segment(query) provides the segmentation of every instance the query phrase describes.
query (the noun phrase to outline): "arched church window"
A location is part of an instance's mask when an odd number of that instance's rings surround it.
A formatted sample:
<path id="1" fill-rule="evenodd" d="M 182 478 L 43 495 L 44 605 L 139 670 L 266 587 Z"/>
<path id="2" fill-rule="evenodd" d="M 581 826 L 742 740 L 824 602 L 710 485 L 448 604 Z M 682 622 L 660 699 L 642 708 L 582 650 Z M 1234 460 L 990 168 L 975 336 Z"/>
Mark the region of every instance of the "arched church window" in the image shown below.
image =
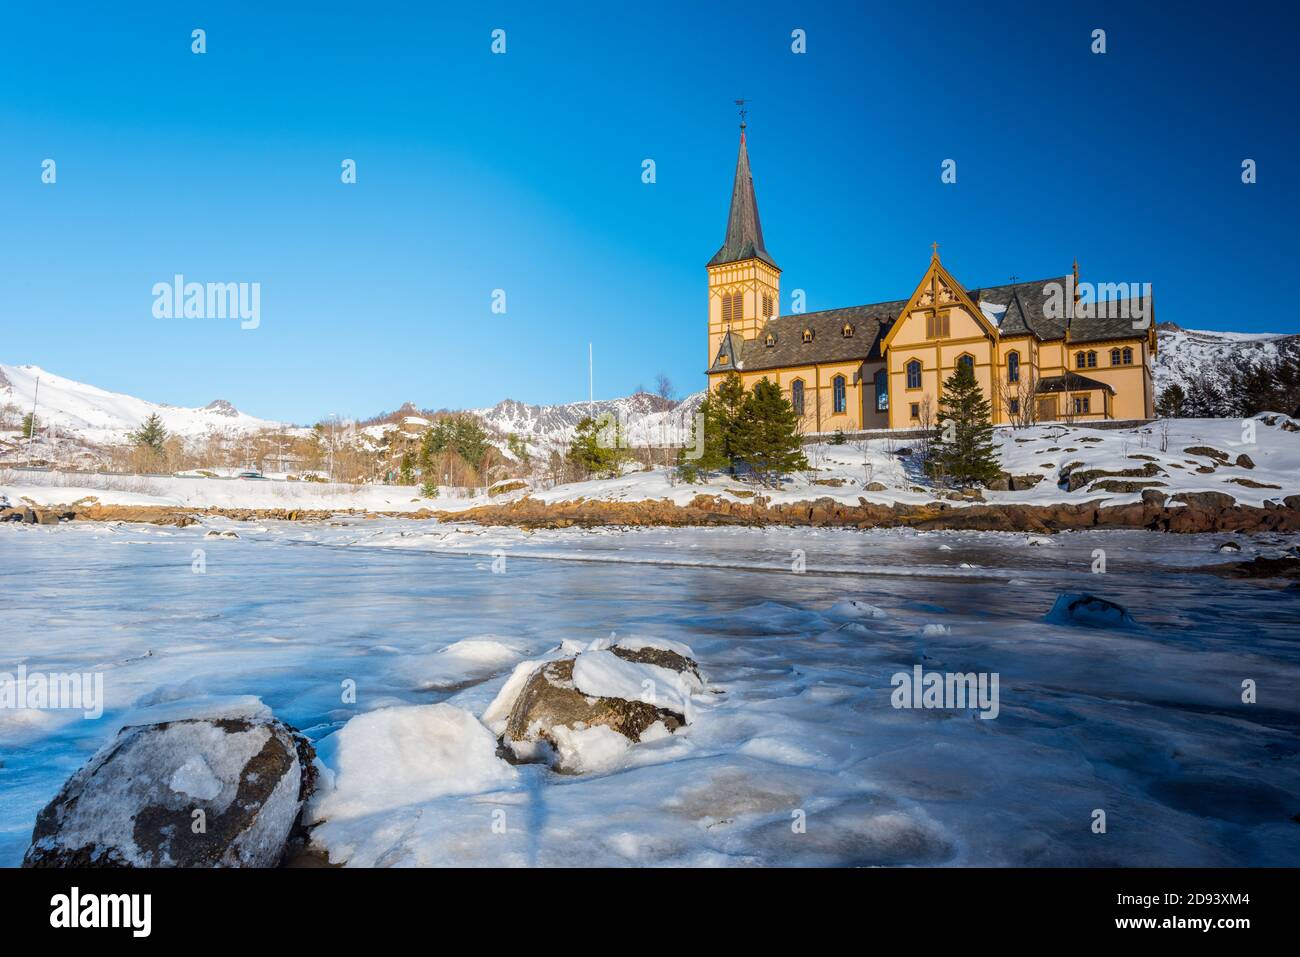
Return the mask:
<path id="1" fill-rule="evenodd" d="M 973 377 L 974 373 L 974 358 L 968 354 L 964 354 L 958 358 L 957 363 L 958 368 L 965 368 Z"/>
<path id="2" fill-rule="evenodd" d="M 846 382 L 845 377 L 841 375 L 837 375 L 832 379 L 833 397 L 833 411 L 837 414 L 846 412 Z"/>
<path id="3" fill-rule="evenodd" d="M 1018 351 L 1013 351 L 1008 354 L 1007 358 L 1008 382 L 1014 383 L 1019 381 L 1020 377 L 1020 357 Z"/>
<path id="4" fill-rule="evenodd" d="M 792 383 L 791 392 L 792 404 L 795 414 L 800 416 L 804 415 L 805 404 L 804 383 L 802 379 L 797 379 Z"/>
<path id="5" fill-rule="evenodd" d="M 1075 357 L 1076 367 L 1077 368 L 1081 369 L 1086 367 L 1086 357 L 1084 352 L 1081 351 L 1076 353 Z"/>
<path id="6" fill-rule="evenodd" d="M 906 370 L 907 389 L 916 389 L 921 387 L 922 371 L 922 366 L 919 360 L 913 360 L 907 363 Z"/>
<path id="7" fill-rule="evenodd" d="M 1120 348 L 1115 348 L 1110 351 L 1110 359 L 1111 365 L 1117 365 L 1121 364 L 1122 354 Z"/>
<path id="8" fill-rule="evenodd" d="M 1129 365 L 1133 364 L 1133 349 L 1130 347 L 1125 347 L 1122 351 L 1122 363 L 1125 365 Z"/>
<path id="9" fill-rule="evenodd" d="M 1097 354 L 1094 350 L 1087 353 L 1087 367 L 1094 368 L 1097 366 Z"/>
<path id="10" fill-rule="evenodd" d="M 876 410 L 880 412 L 887 411 L 889 407 L 888 398 L 888 376 L 885 370 L 881 369 L 875 373 L 874 380 L 876 403 Z"/>

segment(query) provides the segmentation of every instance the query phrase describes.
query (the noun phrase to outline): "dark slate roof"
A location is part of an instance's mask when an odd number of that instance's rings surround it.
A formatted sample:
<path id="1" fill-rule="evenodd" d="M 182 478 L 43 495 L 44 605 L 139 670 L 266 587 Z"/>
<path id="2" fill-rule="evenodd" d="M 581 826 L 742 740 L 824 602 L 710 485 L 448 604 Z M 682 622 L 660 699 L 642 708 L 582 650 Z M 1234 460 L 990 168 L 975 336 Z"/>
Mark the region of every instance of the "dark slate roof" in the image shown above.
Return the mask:
<path id="1" fill-rule="evenodd" d="M 1069 391 L 1103 390 L 1115 395 L 1115 389 L 1111 386 L 1094 379 L 1068 371 L 1065 375 L 1042 378 L 1037 384 L 1036 393 L 1059 393 Z"/>
<path id="2" fill-rule="evenodd" d="M 711 266 L 757 258 L 776 268 L 776 264 L 765 249 L 744 135 L 742 131 L 734 181 L 726 235 L 723 245 L 707 265 Z"/>
<path id="3" fill-rule="evenodd" d="M 724 337 L 723 347 L 730 350 L 730 365 L 718 365 L 716 356 L 709 372 L 727 371 L 732 368 L 747 371 L 855 360 L 881 360 L 881 342 L 908 301 L 899 300 L 809 313 L 788 315 L 769 319 L 755 340 L 745 340 L 736 332 Z M 982 302 L 1007 306 L 998 326 L 1003 337 L 1030 334 L 1044 342 L 1064 339 L 1066 319 L 1047 316 L 1048 283 L 1066 284 L 1066 277 L 970 289 L 967 293 L 977 306 Z M 1106 340 L 1143 337 L 1145 331 L 1132 329 L 1133 319 L 1076 316 L 1070 323 L 1070 345 Z M 840 330 L 846 321 L 855 326 L 854 337 L 845 339 Z M 801 333 L 805 327 L 813 329 L 815 341 L 804 344 Z M 769 348 L 764 343 L 768 330 L 777 334 L 777 344 Z"/>
<path id="4" fill-rule="evenodd" d="M 736 333 L 729 334 L 734 339 L 743 342 L 743 351 L 739 357 L 741 364 L 733 367 L 748 372 L 777 368 L 849 361 L 881 360 L 881 341 L 907 301 L 900 300 L 889 302 L 775 317 L 766 322 L 755 339 L 744 340 Z M 803 342 L 803 329 L 811 329 L 815 335 L 811 343 Z M 853 336 L 846 338 L 841 333 L 846 322 L 854 327 Z M 777 338 L 775 344 L 769 348 L 765 343 L 769 331 Z M 722 371 L 717 365 L 709 371 Z"/>
<path id="5" fill-rule="evenodd" d="M 729 371 L 736 368 L 742 354 L 744 338 L 738 333 L 727 332 L 723 337 L 720 343 L 719 349 L 713 360 L 710 371 Z M 721 361 L 724 355 L 728 358 L 726 362 Z"/>
<path id="6" fill-rule="evenodd" d="M 1059 283 L 1064 289 L 1068 277 L 1062 276 L 1042 280 L 971 289 L 967 292 L 974 303 L 982 301 L 1008 306 L 999 327 L 1001 336 L 1031 334 L 1043 341 L 1054 341 L 1065 338 L 1066 318 L 1047 315 L 1046 307 L 1050 297 L 1046 286 Z M 1145 329 L 1133 329 L 1133 318 L 1075 315 L 1069 323 L 1071 344 L 1126 338 L 1141 338 L 1145 333 Z M 1120 302 L 1102 304 L 1110 307 L 1107 312 L 1118 313 Z M 1097 311 L 1095 306 L 1081 306 L 1080 312 Z"/>

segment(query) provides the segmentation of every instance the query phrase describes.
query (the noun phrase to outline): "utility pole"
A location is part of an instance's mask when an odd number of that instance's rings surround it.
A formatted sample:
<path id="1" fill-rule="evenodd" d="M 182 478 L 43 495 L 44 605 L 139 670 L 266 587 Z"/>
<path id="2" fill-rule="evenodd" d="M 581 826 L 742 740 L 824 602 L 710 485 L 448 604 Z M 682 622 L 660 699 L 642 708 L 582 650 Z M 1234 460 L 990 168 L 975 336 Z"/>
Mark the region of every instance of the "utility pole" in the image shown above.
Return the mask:
<path id="1" fill-rule="evenodd" d="M 28 438 L 28 451 L 27 464 L 30 468 L 32 460 L 32 445 L 35 439 L 36 427 L 36 420 L 37 400 L 39 392 L 39 377 L 37 377 L 35 383 L 29 435 Z"/>

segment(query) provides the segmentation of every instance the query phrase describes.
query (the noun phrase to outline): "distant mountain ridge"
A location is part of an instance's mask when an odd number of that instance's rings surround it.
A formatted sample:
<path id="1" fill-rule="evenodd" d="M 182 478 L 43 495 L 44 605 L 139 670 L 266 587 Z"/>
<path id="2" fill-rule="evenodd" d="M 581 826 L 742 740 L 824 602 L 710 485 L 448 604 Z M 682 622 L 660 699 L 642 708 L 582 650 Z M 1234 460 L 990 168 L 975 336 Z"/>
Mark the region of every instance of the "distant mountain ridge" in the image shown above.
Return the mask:
<path id="1" fill-rule="evenodd" d="M 31 411 L 37 377 L 41 381 L 36 413 L 40 429 L 53 425 L 59 434 L 77 438 L 91 445 L 121 444 L 150 414 L 158 414 L 169 432 L 187 439 L 199 439 L 213 432 L 229 435 L 286 427 L 281 423 L 243 413 L 226 399 L 218 399 L 201 408 L 188 408 L 153 402 L 61 377 L 33 365 L 0 365 L 0 404 L 21 416 Z M 552 445 L 566 442 L 584 417 L 614 416 L 622 425 L 632 445 L 677 445 L 689 440 L 692 421 L 706 393 L 701 390 L 675 402 L 643 391 L 622 398 L 543 405 L 506 399 L 490 407 L 464 410 L 482 420 L 486 428 L 502 440 L 513 433 L 532 445 Z M 1166 321 L 1157 326 L 1158 348 L 1153 367 L 1157 394 L 1174 382 L 1184 385 L 1203 376 L 1223 379 L 1224 358 L 1235 357 L 1248 364 L 1300 343 L 1300 336 L 1187 330 Z M 409 402 L 387 416 L 404 422 L 426 415 Z M 1230 390 L 1231 382 L 1218 383 Z"/>

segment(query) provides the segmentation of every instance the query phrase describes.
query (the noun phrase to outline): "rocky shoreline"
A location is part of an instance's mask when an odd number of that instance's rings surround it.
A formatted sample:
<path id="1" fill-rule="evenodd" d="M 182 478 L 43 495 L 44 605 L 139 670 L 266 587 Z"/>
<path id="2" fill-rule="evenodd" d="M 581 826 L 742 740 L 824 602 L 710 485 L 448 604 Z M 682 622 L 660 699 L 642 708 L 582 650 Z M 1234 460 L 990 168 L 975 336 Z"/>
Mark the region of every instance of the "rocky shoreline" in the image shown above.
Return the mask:
<path id="1" fill-rule="evenodd" d="M 1229 495 L 1217 492 L 1193 492 L 1170 495 L 1148 488 L 1139 502 L 1109 506 L 1099 499 L 1077 503 L 1031 504 L 937 501 L 920 504 L 877 504 L 860 497 L 856 505 L 827 497 L 794 503 L 772 503 L 759 496 L 745 502 L 701 494 L 683 506 L 666 499 L 625 502 L 580 499 L 548 503 L 529 497 L 457 511 L 423 509 L 413 512 L 343 510 L 222 508 L 190 509 L 164 506 L 82 505 L 8 509 L 0 512 L 0 519 L 46 524 L 62 521 L 135 522 L 183 526 L 194 524 L 206 517 L 222 517 L 240 521 L 272 520 L 318 522 L 345 516 L 372 518 L 389 517 L 529 528 L 689 526 L 908 527 L 920 530 L 957 530 L 1050 533 L 1058 531 L 1106 528 L 1191 533 L 1214 532 L 1265 533 L 1300 532 L 1300 494 L 1261 506 L 1240 505 Z"/>

